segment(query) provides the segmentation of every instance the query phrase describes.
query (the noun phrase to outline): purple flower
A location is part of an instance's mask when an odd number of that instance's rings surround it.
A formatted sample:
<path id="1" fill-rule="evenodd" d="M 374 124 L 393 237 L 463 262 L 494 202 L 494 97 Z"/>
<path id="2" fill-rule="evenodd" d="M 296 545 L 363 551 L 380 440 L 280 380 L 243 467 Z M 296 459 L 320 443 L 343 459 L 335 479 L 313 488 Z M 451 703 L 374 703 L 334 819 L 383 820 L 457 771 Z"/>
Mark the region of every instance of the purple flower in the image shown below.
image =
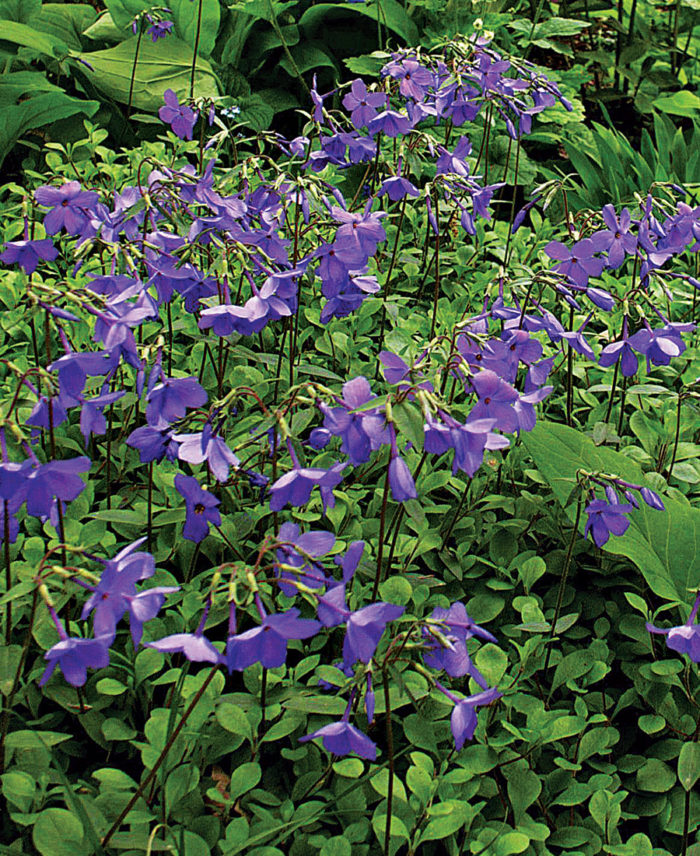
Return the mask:
<path id="1" fill-rule="evenodd" d="M 181 653 L 191 662 L 203 662 L 218 663 L 220 658 L 218 651 L 210 641 L 199 632 L 175 634 L 165 637 L 157 641 L 144 643 L 146 647 L 151 647 L 163 653 Z"/>
<path id="2" fill-rule="evenodd" d="M 426 649 L 424 659 L 427 666 L 434 669 L 443 669 L 452 677 L 461 677 L 468 674 L 485 690 L 489 684 L 473 664 L 466 648 L 467 639 L 476 636 L 496 643 L 496 639 L 492 634 L 475 624 L 468 615 L 462 602 L 456 602 L 448 609 L 436 607 L 430 617 L 434 622 L 441 621 L 446 629 L 438 634 L 430 631 L 432 622 L 423 629 Z"/>
<path id="3" fill-rule="evenodd" d="M 333 490 L 342 480 L 342 471 L 346 468 L 347 463 L 338 462 L 328 469 L 295 467 L 276 481 L 270 488 L 270 510 L 278 511 L 288 504 L 297 507 L 303 506 L 309 501 L 313 488 L 318 484 L 320 491 L 324 512 L 335 505 Z"/>
<path id="4" fill-rule="evenodd" d="M 173 440 L 179 444 L 178 458 L 192 464 L 198 464 L 206 461 L 211 472 L 220 483 L 228 480 L 230 466 L 237 470 L 241 462 L 221 437 L 214 435 L 210 425 L 206 423 L 201 433 L 173 435 Z"/>
<path id="5" fill-rule="evenodd" d="M 52 261 L 58 257 L 58 250 L 50 238 L 31 240 L 6 242 L 4 251 L 0 255 L 0 259 L 7 264 L 18 264 L 28 275 L 36 270 L 39 260 Z"/>
<path id="6" fill-rule="evenodd" d="M 637 238 L 630 233 L 631 217 L 629 210 L 624 207 L 618 220 L 613 205 L 608 204 L 603 207 L 602 212 L 603 219 L 608 229 L 598 232 L 593 235 L 599 249 L 608 252 L 607 266 L 612 269 L 618 269 L 623 263 L 626 255 L 633 255 L 637 247 Z"/>
<path id="7" fill-rule="evenodd" d="M 109 636 L 92 639 L 64 637 L 43 655 L 49 662 L 39 682 L 40 686 L 44 686 L 53 673 L 57 665 L 59 665 L 66 681 L 73 686 L 81 686 L 85 684 L 87 677 L 87 668 L 100 669 L 109 665 L 109 645 L 112 641 Z"/>
<path id="8" fill-rule="evenodd" d="M 327 582 L 322 566 L 314 562 L 309 562 L 309 558 L 314 559 L 327 554 L 335 545 L 335 537 L 332 533 L 324 531 L 312 531 L 301 534 L 297 524 L 286 522 L 280 527 L 278 538 L 280 545 L 277 551 L 277 558 L 280 563 L 295 569 L 280 568 L 279 587 L 286 596 L 293 597 L 297 591 L 294 585 L 290 584 L 288 580 L 296 580 L 311 588 L 318 588 Z"/>
<path id="9" fill-rule="evenodd" d="M 142 538 L 123 549 L 111 560 L 106 562 L 99 582 L 83 608 L 81 619 L 85 620 L 94 609 L 93 625 L 96 635 L 113 640 L 116 630 L 116 626 L 126 612 L 129 611 L 131 632 L 135 647 L 139 643 L 142 636 L 143 624 L 155 616 L 161 607 L 168 593 L 179 591 L 178 587 L 158 587 L 136 594 L 136 583 L 153 575 L 155 568 L 155 563 L 151 553 L 135 552 L 136 548 L 146 540 Z"/>
<path id="10" fill-rule="evenodd" d="M 85 456 L 63 461 L 51 461 L 35 468 L 30 472 L 27 483 L 27 494 L 26 498 L 27 512 L 33 516 L 45 518 L 50 516 L 54 499 L 62 501 L 72 501 L 80 494 L 85 487 L 85 483 L 77 473 L 89 471 L 91 464 L 91 460 Z"/>
<path id="11" fill-rule="evenodd" d="M 628 340 L 629 346 L 639 353 L 646 356 L 648 370 L 651 364 L 666 366 L 670 364 L 671 359 L 679 355 L 685 351 L 686 347 L 678 331 L 669 325 L 655 329 L 645 328 L 630 336 Z"/>
<path id="12" fill-rule="evenodd" d="M 653 509 L 664 511 L 665 507 L 659 495 L 655 492 L 646 487 L 640 487 L 640 493 L 642 498 L 647 505 Z"/>
<path id="13" fill-rule="evenodd" d="M 98 201 L 97 193 L 89 191 L 83 191 L 79 181 L 70 181 L 58 188 L 46 185 L 37 188 L 34 195 L 35 199 L 39 204 L 51 207 L 44 219 L 44 227 L 48 235 L 55 235 L 63 229 L 70 235 L 79 235 L 88 223 L 88 212 Z"/>
<path id="14" fill-rule="evenodd" d="M 388 474 L 393 500 L 401 503 L 411 499 L 416 499 L 418 495 L 413 477 L 405 461 L 399 456 L 392 455 L 389 463 Z"/>
<path id="15" fill-rule="evenodd" d="M 361 79 L 357 79 L 352 82 L 350 92 L 346 94 L 342 102 L 344 107 L 351 112 L 351 120 L 356 129 L 367 125 L 376 115 L 378 108 L 386 104 L 386 96 L 382 93 L 369 93 L 365 83 Z"/>
<path id="16" fill-rule="evenodd" d="M 207 536 L 210 524 L 221 526 L 221 515 L 217 508 L 220 501 L 208 491 L 202 488 L 196 478 L 177 474 L 174 480 L 175 487 L 184 499 L 186 507 L 186 519 L 183 531 L 183 537 L 196 543 L 200 542 Z"/>
<path id="17" fill-rule="evenodd" d="M 142 463 L 162 460 L 164 456 L 170 461 L 176 460 L 179 448 L 169 428 L 158 429 L 151 426 L 144 426 L 133 431 L 126 440 L 127 445 L 139 450 L 139 456 Z"/>
<path id="18" fill-rule="evenodd" d="M 610 503 L 602 499 L 594 499 L 587 505 L 585 510 L 588 516 L 584 533 L 587 537 L 589 531 L 595 543 L 599 548 L 607 543 L 611 532 L 620 537 L 629 527 L 630 521 L 625 515 L 633 510 L 633 506 L 628 503 Z"/>
<path id="19" fill-rule="evenodd" d="M 575 243 L 571 250 L 559 241 L 550 241 L 544 248 L 545 253 L 561 263 L 554 266 L 555 270 L 566 276 L 577 285 L 583 288 L 587 287 L 589 276 L 599 277 L 602 272 L 604 265 L 603 260 L 595 257 L 594 253 L 599 252 L 601 248 L 591 237 Z"/>
<path id="20" fill-rule="evenodd" d="M 460 750 L 464 745 L 465 741 L 472 739 L 477 725 L 477 707 L 488 705 L 503 695 L 495 687 L 461 700 L 457 700 L 451 716 L 451 728 L 455 743 L 455 749 Z"/>
<path id="21" fill-rule="evenodd" d="M 658 628 L 647 622 L 646 629 L 651 633 L 667 635 L 666 643 L 668 648 L 677 652 L 687 654 L 692 661 L 700 663 L 700 624 L 695 623 L 700 605 L 700 594 L 698 594 L 688 619 L 685 624 L 667 629 Z"/>
<path id="22" fill-rule="evenodd" d="M 378 198 L 386 193 L 393 202 L 401 200 L 407 196 L 416 197 L 420 196 L 420 191 L 407 179 L 400 176 L 393 176 L 383 181 L 377 194 Z"/>
<path id="23" fill-rule="evenodd" d="M 185 415 L 187 408 L 199 408 L 207 402 L 207 394 L 196 379 L 192 377 L 185 378 L 166 378 L 149 392 L 146 413 L 146 419 L 150 425 L 157 426 L 163 422 L 169 424 L 181 418 Z"/>
<path id="24" fill-rule="evenodd" d="M 152 22 L 152 25 L 148 28 L 147 33 L 152 36 L 153 43 L 156 43 L 160 38 L 164 38 L 171 34 L 173 27 L 173 22 L 166 20 Z"/>
<path id="25" fill-rule="evenodd" d="M 279 614 L 263 615 L 262 624 L 243 633 L 228 637 L 226 652 L 226 662 L 230 673 L 235 670 L 241 671 L 259 661 L 264 668 L 273 668 L 283 665 L 286 660 L 288 639 L 306 639 L 316 634 L 321 628 L 320 622 L 314 619 L 299 619 L 299 609 L 292 608 L 283 613 Z"/>
<path id="26" fill-rule="evenodd" d="M 600 367 L 609 367 L 620 361 L 621 370 L 624 377 L 630 377 L 636 374 L 638 367 L 638 359 L 629 343 L 627 337 L 620 341 L 612 343 L 603 348 L 599 360 Z"/>
<path id="27" fill-rule="evenodd" d="M 346 664 L 358 662 L 369 663 L 375 652 L 380 639 L 383 634 L 388 623 L 397 619 L 404 613 L 404 607 L 384 602 L 378 602 L 362 608 L 349 614 L 346 625 L 346 633 L 343 648 L 343 658 Z"/>
<path id="28" fill-rule="evenodd" d="M 484 370 L 479 372 L 471 378 L 471 383 L 479 399 L 470 412 L 468 422 L 484 419 L 490 419 L 495 420 L 495 427 L 505 432 L 514 432 L 518 426 L 517 415 L 512 405 L 518 400 L 518 393 L 512 386 L 490 370 Z"/>
<path id="29" fill-rule="evenodd" d="M 333 754 L 342 756 L 354 752 L 361 757 L 373 761 L 377 758 L 377 747 L 369 737 L 344 719 L 343 720 L 326 725 L 309 734 L 299 738 L 299 742 L 304 742 L 318 737 L 322 738 L 324 748 Z"/>
<path id="30" fill-rule="evenodd" d="M 163 122 L 171 125 L 173 131 L 179 138 L 184 139 L 192 140 L 193 136 L 193 130 L 198 118 L 198 113 L 185 105 L 180 103 L 176 94 L 172 89 L 167 89 L 164 94 L 164 98 L 165 104 L 159 110 L 159 117 Z"/>

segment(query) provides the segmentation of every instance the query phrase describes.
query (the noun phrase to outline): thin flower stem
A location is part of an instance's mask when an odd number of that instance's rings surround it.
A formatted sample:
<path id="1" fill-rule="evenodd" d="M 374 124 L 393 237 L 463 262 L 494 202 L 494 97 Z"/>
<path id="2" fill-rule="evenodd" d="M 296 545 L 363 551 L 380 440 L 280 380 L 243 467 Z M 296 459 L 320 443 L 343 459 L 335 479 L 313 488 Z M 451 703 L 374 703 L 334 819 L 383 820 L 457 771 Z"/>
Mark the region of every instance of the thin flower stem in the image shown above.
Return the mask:
<path id="1" fill-rule="evenodd" d="M 34 589 L 28 627 L 16 671 L 11 690 L 6 700 L 0 726 L 0 775 L 4 772 L 5 751 L 4 751 L 5 743 L 8 731 L 14 698 L 19 687 L 24 665 L 31 641 L 39 596 L 38 587 Z"/>
<path id="2" fill-rule="evenodd" d="M 191 101 L 194 97 L 194 90 L 196 71 L 197 59 L 201 33 L 203 5 L 203 0 L 198 0 L 198 8 L 197 25 L 193 50 L 193 56 L 191 72 L 189 96 Z"/>
<path id="3" fill-rule="evenodd" d="M 3 505 L 3 521 L 4 525 L 3 538 L 5 565 L 5 571 L 6 593 L 10 591 L 12 583 L 10 544 L 9 500 L 4 500 Z M 9 645 L 11 640 L 13 620 L 12 609 L 12 601 L 8 601 L 6 611 L 5 644 Z"/>
<path id="4" fill-rule="evenodd" d="M 546 674 L 550 662 L 552 647 L 552 641 L 555 635 L 557 625 L 563 601 L 564 593 L 572 559 L 573 551 L 578 532 L 582 509 L 583 501 L 583 497 L 581 494 L 578 499 L 576 515 L 568 548 L 558 592 L 554 615 L 552 621 L 549 636 L 549 642 L 546 654 L 543 672 Z"/>
<path id="5" fill-rule="evenodd" d="M 387 750 L 389 769 L 389 774 L 387 796 L 387 809 L 384 846 L 385 855 L 389 856 L 390 850 L 391 827 L 392 821 L 394 766 L 394 756 L 393 733 L 389 687 L 387 671 L 383 671 L 383 684 L 385 707 Z"/>
<path id="6" fill-rule="evenodd" d="M 142 20 L 139 18 L 139 28 L 135 50 L 131 74 L 128 98 L 127 111 L 127 119 L 131 116 L 134 84 L 141 42 L 144 30 Z"/>
<path id="7" fill-rule="evenodd" d="M 380 521 L 379 537 L 377 553 L 377 568 L 372 593 L 372 601 L 376 600 L 378 593 L 378 589 L 382 574 L 382 566 L 384 542 L 389 485 L 389 470 L 390 460 L 387 465 L 384 483 Z"/>
<path id="8" fill-rule="evenodd" d="M 151 770 L 108 831 L 100 843 L 105 847 L 119 828 L 147 787 L 153 781 L 179 734 L 189 718 L 195 707 L 206 691 L 214 676 L 218 672 L 219 665 L 212 667 L 209 673 L 175 727 Z"/>
<path id="9" fill-rule="evenodd" d="M 681 414 L 683 398 L 682 392 L 678 392 L 678 398 L 676 416 L 676 422 L 677 420 L 674 442 L 672 457 L 668 472 L 668 480 L 670 480 L 676 460 L 677 452 L 680 438 L 681 418 Z M 7 509 L 5 513 L 7 520 Z"/>
<path id="10" fill-rule="evenodd" d="M 147 508 L 147 548 L 148 552 L 152 552 L 152 507 L 153 485 L 153 461 L 150 461 L 148 469 L 148 485 Z"/>
<path id="11" fill-rule="evenodd" d="M 405 210 L 408 194 L 402 200 L 397 229 L 391 258 L 389 267 L 384 284 L 383 295 L 383 301 L 379 334 L 379 351 L 382 350 L 384 340 L 386 317 L 386 302 L 388 298 L 390 290 L 391 280 L 397 257 L 397 253 L 401 236 L 401 231 L 404 219 Z M 379 370 L 379 364 L 377 361 L 377 373 Z"/>
<path id="12" fill-rule="evenodd" d="M 605 423 L 609 423 L 611 417 L 614 398 L 618 376 L 620 361 L 619 358 L 615 365 L 613 377 L 607 410 L 605 419 Z"/>
<path id="13" fill-rule="evenodd" d="M 573 397 L 573 349 L 569 343 L 567 358 L 567 379 L 566 402 L 566 424 L 571 427 L 572 423 Z M 573 306 L 570 310 L 569 323 L 569 328 L 573 331 L 574 313 Z"/>
<path id="14" fill-rule="evenodd" d="M 435 277 L 433 301 L 433 309 L 431 322 L 430 337 L 431 341 L 434 337 L 436 324 L 438 300 L 440 292 L 440 236 L 439 231 L 435 238 Z M 435 215 L 439 230 L 439 215 L 438 198 L 437 195 L 434 197 Z"/>

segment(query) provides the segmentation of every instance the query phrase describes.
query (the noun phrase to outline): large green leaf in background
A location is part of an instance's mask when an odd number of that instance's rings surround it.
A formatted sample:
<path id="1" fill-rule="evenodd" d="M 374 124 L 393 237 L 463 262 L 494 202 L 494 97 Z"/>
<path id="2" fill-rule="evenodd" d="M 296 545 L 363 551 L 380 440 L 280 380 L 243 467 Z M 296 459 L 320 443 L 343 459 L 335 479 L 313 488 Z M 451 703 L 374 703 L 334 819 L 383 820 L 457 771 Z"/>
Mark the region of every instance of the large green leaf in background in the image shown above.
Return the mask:
<path id="1" fill-rule="evenodd" d="M 163 94 L 168 89 L 173 89 L 181 101 L 188 95 L 192 61 L 192 48 L 174 35 L 154 43 L 144 39 L 141 43 L 133 90 L 133 107 L 148 111 L 156 111 L 163 103 Z M 127 104 L 135 54 L 137 37 L 131 38 L 108 50 L 84 53 L 80 56 L 93 67 L 95 72 L 92 83 L 111 98 Z M 218 95 L 217 78 L 207 60 L 198 56 L 195 77 L 195 96 L 212 97 Z"/>
<path id="2" fill-rule="evenodd" d="M 190 46 L 194 46 L 196 35 L 200 4 L 200 0 L 171 0 L 160 4 L 169 8 L 173 14 L 167 16 L 174 22 L 176 35 Z M 201 5 L 202 13 L 198 54 L 208 57 L 213 50 L 219 27 L 220 17 L 219 0 L 202 0 Z M 155 4 L 149 0 L 106 0 L 106 5 L 114 23 L 119 30 L 127 30 L 136 14 L 150 8 Z"/>
<path id="3" fill-rule="evenodd" d="M 363 15 L 377 21 L 378 16 L 381 24 L 396 33 L 409 44 L 416 44 L 419 40 L 419 34 L 417 26 L 397 0 L 380 0 L 380 2 L 369 2 L 350 6 L 327 3 L 322 3 L 312 6 L 306 10 L 299 21 L 299 28 L 314 31 L 322 25 L 328 16 L 333 17 L 355 13 Z"/>
<path id="4" fill-rule="evenodd" d="M 125 30 L 130 24 L 136 14 L 150 8 L 154 4 L 147 0 L 105 0 L 105 3 L 115 25 L 121 30 Z"/>
<path id="5" fill-rule="evenodd" d="M 691 594 L 700 584 L 700 510 L 668 497 L 664 497 L 665 511 L 649 509 L 644 503 L 630 514 L 631 525 L 623 536 L 611 536 L 604 548 L 607 552 L 627 557 L 637 565 L 649 586 L 658 596 L 691 604 L 693 598 Z M 523 436 L 524 445 L 532 456 L 538 469 L 551 486 L 562 506 L 567 502 L 575 483 L 577 470 L 599 471 L 617 475 L 632 483 L 645 485 L 644 475 L 638 465 L 625 455 L 604 447 L 598 447 L 584 434 L 572 428 L 555 423 L 539 422 L 533 431 Z M 564 509 L 572 522 L 577 511 L 574 503 Z M 586 515 L 582 515 L 580 530 L 584 529 Z"/>
<path id="6" fill-rule="evenodd" d="M 28 22 L 36 29 L 57 36 L 71 48 L 78 51 L 82 49 L 81 34 L 97 20 L 98 14 L 94 9 L 84 4 L 74 3 L 46 3 L 41 7 L 40 12 Z"/>
<path id="7" fill-rule="evenodd" d="M 30 23 L 33 17 L 39 13 L 41 9 L 41 0 L 0 0 L 0 18 L 22 23 Z"/>
<path id="8" fill-rule="evenodd" d="M 172 19 L 174 23 L 177 36 L 189 45 L 194 47 L 198 22 L 199 6 L 198 0 L 171 0 L 166 4 L 172 11 Z M 202 0 L 202 14 L 198 52 L 202 56 L 207 57 L 213 52 L 220 23 L 220 8 L 218 0 Z"/>
<path id="9" fill-rule="evenodd" d="M 43 73 L 32 71 L 22 71 L 0 75 L 0 114 L 3 118 L 0 122 L 0 164 L 22 135 L 30 130 L 36 129 L 62 119 L 79 114 L 89 117 L 93 116 L 99 108 L 99 102 L 83 100 L 69 96 L 59 87 L 49 82 Z"/>

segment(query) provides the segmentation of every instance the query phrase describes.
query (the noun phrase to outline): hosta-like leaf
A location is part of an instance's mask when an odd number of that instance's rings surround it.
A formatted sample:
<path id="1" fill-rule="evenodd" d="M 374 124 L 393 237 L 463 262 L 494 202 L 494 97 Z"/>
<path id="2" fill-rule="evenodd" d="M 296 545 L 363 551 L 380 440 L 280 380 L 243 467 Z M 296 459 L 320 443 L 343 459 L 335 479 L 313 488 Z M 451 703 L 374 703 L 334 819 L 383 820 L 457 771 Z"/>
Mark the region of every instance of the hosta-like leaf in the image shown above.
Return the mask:
<path id="1" fill-rule="evenodd" d="M 668 497 L 664 497 L 665 511 L 656 511 L 643 504 L 629 515 L 631 524 L 623 536 L 611 536 L 604 548 L 607 552 L 627 557 L 636 564 L 650 587 L 657 595 L 666 599 L 692 603 L 691 590 L 696 589 L 700 580 L 700 510 Z M 579 469 L 596 470 L 618 475 L 631 483 L 644 484 L 644 476 L 638 465 L 624 455 L 604 447 L 596 447 L 588 437 L 573 428 L 553 423 L 542 422 L 522 438 L 541 474 L 545 477 L 562 505 L 567 501 Z M 565 509 L 571 521 L 575 519 L 576 507 L 574 503 Z M 586 517 L 582 515 L 579 528 L 583 532 Z"/>
<path id="2" fill-rule="evenodd" d="M 149 39 L 142 39 L 134 79 L 132 105 L 138 109 L 156 111 L 163 103 L 163 94 L 168 89 L 173 89 L 181 100 L 188 95 L 192 63 L 192 48 L 174 35 L 153 44 Z M 95 72 L 92 83 L 107 95 L 124 104 L 128 101 L 137 37 L 131 38 L 110 49 L 82 54 L 82 58 L 92 66 Z M 198 57 L 196 67 L 194 92 L 197 97 L 213 97 L 218 94 L 217 79 L 208 60 Z"/>

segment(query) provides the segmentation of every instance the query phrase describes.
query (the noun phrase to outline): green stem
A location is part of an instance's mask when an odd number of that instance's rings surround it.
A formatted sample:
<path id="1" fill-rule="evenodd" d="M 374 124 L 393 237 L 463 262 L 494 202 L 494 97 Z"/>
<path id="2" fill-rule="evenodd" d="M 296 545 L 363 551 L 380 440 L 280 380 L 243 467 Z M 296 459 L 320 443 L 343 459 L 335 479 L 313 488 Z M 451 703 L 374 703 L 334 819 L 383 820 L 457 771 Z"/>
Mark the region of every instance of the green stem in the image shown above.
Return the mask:
<path id="1" fill-rule="evenodd" d="M 386 670 L 383 673 L 383 684 L 385 707 L 387 751 L 389 766 L 389 774 L 387 796 L 387 809 L 384 848 L 386 856 L 389 856 L 391 832 L 393 800 L 394 768 L 394 756 L 393 733 L 388 677 Z"/>
<path id="2" fill-rule="evenodd" d="M 175 727 L 147 777 L 143 781 L 102 840 L 102 844 L 105 848 L 113 836 L 117 831 L 136 803 L 141 797 L 148 786 L 154 779 L 167 756 L 171 748 L 197 704 L 202 697 L 218 670 L 218 666 L 214 666 L 211 670 L 180 719 L 179 723 Z"/>
<path id="3" fill-rule="evenodd" d="M 198 8 L 197 25 L 194 44 L 190 83 L 189 97 L 191 101 L 194 97 L 194 89 L 196 70 L 198 52 L 200 40 L 202 20 L 203 4 L 203 0 L 198 0 Z"/>
<path id="4" fill-rule="evenodd" d="M 139 30 L 136 43 L 135 52 L 130 81 L 127 110 L 127 119 L 130 117 L 132 108 L 133 91 L 134 89 L 135 77 L 143 31 L 143 26 L 141 20 L 139 20 Z"/>
<path id="5" fill-rule="evenodd" d="M 4 525 L 3 538 L 5 562 L 6 592 L 10 591 L 12 583 L 10 545 L 9 501 L 5 499 L 3 503 Z M 12 603 L 10 600 L 7 605 L 6 614 L 5 644 L 10 646 L 12 631 Z"/>
<path id="6" fill-rule="evenodd" d="M 578 529 L 580 521 L 583 503 L 581 494 L 578 499 L 576 516 L 568 548 L 561 580 L 558 591 L 557 600 L 550 630 L 548 647 L 545 658 L 544 669 L 544 673 L 546 673 L 550 662 L 552 647 L 552 641 L 555 634 L 563 600 L 565 588 L 571 564 L 574 546 L 578 533 Z"/>
<path id="7" fill-rule="evenodd" d="M 386 469 L 384 484 L 380 520 L 379 538 L 377 556 L 377 566 L 371 599 L 374 601 L 377 597 L 379 585 L 381 579 L 385 529 L 389 484 L 389 469 L 390 459 Z"/>
<path id="8" fill-rule="evenodd" d="M 614 398 L 619 370 L 620 361 L 619 358 L 615 365 L 612 383 L 606 415 L 604 422 L 609 423 L 611 416 Z"/>
<path id="9" fill-rule="evenodd" d="M 682 393 L 679 391 L 676 416 L 677 421 L 675 435 L 672 457 L 668 473 L 668 480 L 670 480 L 675 463 L 680 436 L 681 416 L 681 412 L 683 397 Z M 7 516 L 7 509 L 4 514 Z"/>

